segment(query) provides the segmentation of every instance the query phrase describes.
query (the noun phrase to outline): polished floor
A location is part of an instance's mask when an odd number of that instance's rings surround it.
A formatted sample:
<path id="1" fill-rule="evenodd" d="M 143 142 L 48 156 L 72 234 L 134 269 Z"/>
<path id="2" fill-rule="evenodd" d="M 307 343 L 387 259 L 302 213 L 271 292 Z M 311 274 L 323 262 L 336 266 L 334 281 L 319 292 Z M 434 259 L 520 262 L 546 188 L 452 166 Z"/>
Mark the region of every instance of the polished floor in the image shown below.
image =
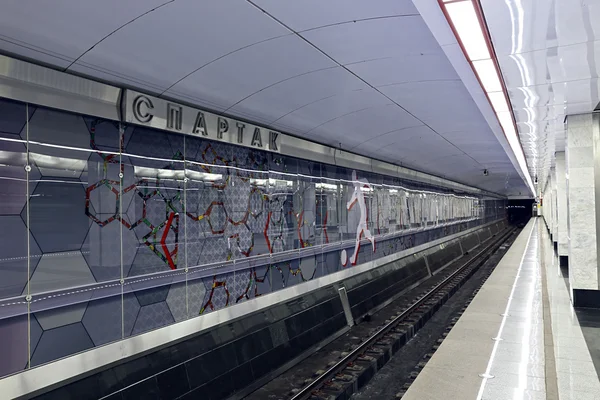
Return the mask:
<path id="1" fill-rule="evenodd" d="M 405 395 L 403 400 L 450 399 L 502 400 L 522 399 L 577 400 L 600 399 L 600 381 L 593 361 L 600 362 L 600 312 L 587 310 L 575 312 L 571 306 L 566 271 L 560 268 L 542 219 L 538 218 L 529 222 L 465 312 Z"/>

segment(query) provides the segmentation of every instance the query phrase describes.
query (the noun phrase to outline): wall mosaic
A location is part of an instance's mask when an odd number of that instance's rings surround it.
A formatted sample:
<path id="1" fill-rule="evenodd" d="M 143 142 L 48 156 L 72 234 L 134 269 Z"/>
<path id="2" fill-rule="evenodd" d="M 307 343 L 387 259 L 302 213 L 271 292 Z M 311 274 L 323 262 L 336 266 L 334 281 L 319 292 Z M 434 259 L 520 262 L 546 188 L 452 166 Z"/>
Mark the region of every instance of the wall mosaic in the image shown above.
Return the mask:
<path id="1" fill-rule="evenodd" d="M 333 166 L 181 135 L 70 114 L 0 99 L 0 338 L 18 337 L 23 340 L 0 340 L 0 377 L 5 375 L 216 310 L 503 217 L 503 202 L 448 192 L 426 184 Z"/>

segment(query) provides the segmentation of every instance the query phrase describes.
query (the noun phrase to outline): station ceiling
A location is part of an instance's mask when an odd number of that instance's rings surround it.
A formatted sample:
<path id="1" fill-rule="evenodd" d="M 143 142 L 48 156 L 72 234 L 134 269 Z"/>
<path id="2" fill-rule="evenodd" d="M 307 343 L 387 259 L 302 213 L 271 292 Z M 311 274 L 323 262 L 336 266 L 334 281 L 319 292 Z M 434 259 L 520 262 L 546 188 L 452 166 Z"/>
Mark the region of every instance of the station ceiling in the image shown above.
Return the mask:
<path id="1" fill-rule="evenodd" d="M 295 0 L 212 0 L 56 0 L 52 1 L 4 0 L 0 17 L 0 52 L 106 82 L 143 91 L 264 124 L 287 133 L 509 196 L 529 195 L 527 186 L 515 166 L 514 158 L 489 105 L 436 1 L 426 0 Z M 510 53 L 515 51 L 504 31 L 514 33 L 505 2 L 483 0 L 483 11 L 500 15 L 498 23 L 490 23 L 491 34 L 501 56 L 500 61 L 513 98 L 519 99 L 522 84 Z M 525 40 L 532 61 L 548 53 Z M 554 119 L 561 117 L 553 98 Z M 542 94 L 548 99 L 550 86 L 544 86 Z M 583 99 L 586 108 L 593 99 Z M 532 35 L 544 27 L 538 24 Z M 540 83 L 532 78 L 531 86 Z M 515 108 L 521 104 L 512 99 Z M 532 11 L 529 23 L 534 23 Z"/>
<path id="2" fill-rule="evenodd" d="M 565 119 L 567 115 L 587 113 L 594 111 L 600 101 L 599 91 L 600 57 L 600 0 L 481 0 L 482 6 L 495 50 L 510 97 L 521 140 L 532 176 L 539 175 L 539 190 L 543 190 L 550 169 L 554 164 L 554 152 L 565 150 Z"/>

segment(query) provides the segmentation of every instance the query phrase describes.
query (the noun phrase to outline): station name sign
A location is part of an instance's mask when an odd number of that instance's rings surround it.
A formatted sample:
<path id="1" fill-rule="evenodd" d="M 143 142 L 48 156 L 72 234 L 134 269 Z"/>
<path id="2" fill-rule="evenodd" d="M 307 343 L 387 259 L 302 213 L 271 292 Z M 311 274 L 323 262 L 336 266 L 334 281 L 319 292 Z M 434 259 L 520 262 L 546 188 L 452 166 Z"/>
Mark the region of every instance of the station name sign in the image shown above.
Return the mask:
<path id="1" fill-rule="evenodd" d="M 249 147 L 275 152 L 280 152 L 281 142 L 283 135 L 276 131 L 212 113 L 168 101 L 127 89 L 125 93 L 125 105 L 124 116 L 125 122 L 199 137 Z"/>

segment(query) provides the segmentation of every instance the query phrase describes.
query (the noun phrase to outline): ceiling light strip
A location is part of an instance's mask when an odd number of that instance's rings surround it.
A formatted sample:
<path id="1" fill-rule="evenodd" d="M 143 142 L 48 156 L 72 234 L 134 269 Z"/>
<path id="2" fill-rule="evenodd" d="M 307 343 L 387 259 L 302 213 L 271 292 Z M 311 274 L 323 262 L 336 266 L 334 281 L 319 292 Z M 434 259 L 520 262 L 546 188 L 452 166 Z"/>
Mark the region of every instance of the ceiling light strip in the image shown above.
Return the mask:
<path id="1" fill-rule="evenodd" d="M 478 0 L 437 0 L 464 54 L 472 68 L 484 92 L 496 115 L 521 170 L 532 193 L 536 193 L 527 164 L 523 147 L 520 140 L 516 123 L 508 94 L 490 38 L 481 7 Z"/>

